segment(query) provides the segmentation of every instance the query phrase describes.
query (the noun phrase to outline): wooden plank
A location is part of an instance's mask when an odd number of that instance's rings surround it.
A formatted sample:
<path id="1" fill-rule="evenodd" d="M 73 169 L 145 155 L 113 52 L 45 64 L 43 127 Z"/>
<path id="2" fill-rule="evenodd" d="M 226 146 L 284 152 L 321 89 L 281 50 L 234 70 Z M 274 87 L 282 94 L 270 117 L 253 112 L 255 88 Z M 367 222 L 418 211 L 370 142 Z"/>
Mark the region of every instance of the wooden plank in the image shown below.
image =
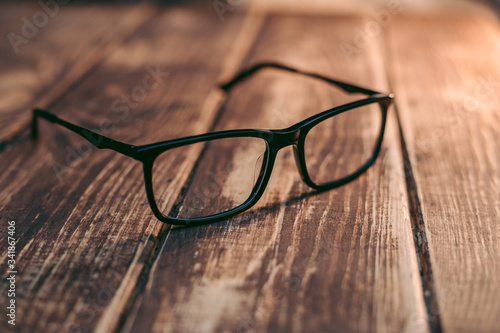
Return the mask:
<path id="1" fill-rule="evenodd" d="M 500 213 L 500 98 L 498 93 L 500 78 L 498 55 L 500 51 L 500 37 L 497 21 L 481 16 L 463 15 L 461 16 L 426 18 L 420 17 L 406 17 L 393 21 L 388 36 L 390 71 L 400 113 L 401 123 L 416 186 L 409 195 L 414 197 L 416 216 L 422 248 L 428 248 L 427 257 L 422 258 L 434 285 L 431 310 L 439 315 L 443 332 L 498 332 L 500 328 L 500 285 L 497 280 L 500 275 L 500 231 L 498 224 Z"/>
<path id="2" fill-rule="evenodd" d="M 337 331 L 428 332 L 427 319 L 408 213 L 405 182 L 395 114 L 392 110 L 380 158 L 366 174 L 348 185 L 321 194 L 306 195 L 311 191 L 299 178 L 289 149 L 280 152 L 267 190 L 257 206 L 236 218 L 205 226 L 190 228 L 173 228 L 162 241 L 159 254 L 153 265 L 144 291 L 138 299 L 125 323 L 123 332 L 151 331 L 156 332 L 272 332 Z M 259 39 L 248 56 L 245 65 L 264 60 L 273 60 L 385 91 L 387 87 L 381 54 L 377 40 L 370 44 L 367 52 L 348 61 L 340 52 L 339 44 L 346 39 L 354 38 L 355 27 L 365 23 L 361 19 L 340 17 L 271 16 L 266 22 Z M 322 110 L 361 96 L 346 96 L 320 83 L 280 72 L 266 71 L 235 87 L 217 124 L 216 129 L 259 127 L 264 128 L 281 128 Z M 217 160 L 222 166 L 238 163 L 237 159 L 219 154 Z M 200 166 L 194 175 L 194 179 L 207 170 Z M 200 191 L 205 190 L 194 181 L 192 185 Z"/>
<path id="3" fill-rule="evenodd" d="M 0 43 L 0 70 L 2 74 L 0 78 L 0 144 L 10 140 L 27 127 L 34 106 L 47 108 L 63 94 L 88 71 L 102 60 L 106 55 L 155 13 L 150 6 L 74 6 L 68 5 L 50 6 L 45 10 L 38 4 L 22 5 L 0 4 L 0 11 L 9 13 L 8 17 L 0 22 L 0 32 L 3 37 Z"/>
<path id="4" fill-rule="evenodd" d="M 72 332 L 77 331 L 113 331 L 120 327 L 120 321 L 141 285 L 138 281 L 142 270 L 147 270 L 157 242 L 163 238 L 166 226 L 153 217 L 145 196 L 142 168 L 139 163 L 109 151 L 91 151 L 78 136 L 46 122 L 40 122 L 40 137 L 37 142 L 17 141 L 11 150 L 2 153 L 0 180 L 1 221 L 16 220 L 17 282 L 17 314 L 16 331 Z M 221 23 L 216 15 L 208 16 L 202 12 L 181 7 L 172 7 L 143 27 L 135 37 L 115 50 L 114 54 L 75 89 L 58 101 L 53 111 L 68 120 L 97 129 L 117 139 L 136 144 L 145 143 L 207 131 L 213 122 L 221 95 L 213 91 L 213 84 L 220 74 L 239 63 L 238 52 L 229 53 L 238 38 L 249 43 L 252 35 L 239 35 L 243 24 L 236 14 Z M 138 92 L 148 77 L 148 86 L 154 85 L 144 98 Z M 6 305 L 6 282 L 0 285 L 0 302 Z M 131 96 L 128 110 L 122 109 L 126 102 L 114 104 L 127 94 Z M 2 251 L 1 260 L 3 273 L 7 254 Z M 5 236 L 7 224 L 2 222 L 0 230 Z M 63 166 L 58 173 L 54 172 L 54 166 Z M 14 328 L 6 323 L 1 327 Z"/>

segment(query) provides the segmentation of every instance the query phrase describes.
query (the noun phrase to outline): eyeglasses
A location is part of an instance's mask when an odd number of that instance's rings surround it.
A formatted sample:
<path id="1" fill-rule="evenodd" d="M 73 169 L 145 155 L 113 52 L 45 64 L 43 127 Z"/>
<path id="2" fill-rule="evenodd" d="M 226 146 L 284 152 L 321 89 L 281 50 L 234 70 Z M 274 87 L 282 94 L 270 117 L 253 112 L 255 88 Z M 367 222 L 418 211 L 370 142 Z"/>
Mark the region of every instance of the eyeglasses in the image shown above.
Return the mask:
<path id="1" fill-rule="evenodd" d="M 278 151 L 287 146 L 292 146 L 297 167 L 304 182 L 313 189 L 320 191 L 331 189 L 351 181 L 367 170 L 375 161 L 380 151 L 387 117 L 387 111 L 394 98 L 394 94 L 384 94 L 331 79 L 317 74 L 301 71 L 276 63 L 261 63 L 243 71 L 221 87 L 226 92 L 246 78 L 264 68 L 274 68 L 317 79 L 332 85 L 348 93 L 361 93 L 369 97 L 326 110 L 284 129 L 268 130 L 246 129 L 221 131 L 139 146 L 119 142 L 92 131 L 70 123 L 49 112 L 38 109 L 34 109 L 31 135 L 34 140 L 38 137 L 37 122 L 38 117 L 60 125 L 78 134 L 100 149 L 110 149 L 142 162 L 144 171 L 147 198 L 155 216 L 162 222 L 178 225 L 197 225 L 222 220 L 240 213 L 255 205 L 264 192 L 270 178 Z M 172 201 L 172 193 L 180 193 L 176 201 Z"/>

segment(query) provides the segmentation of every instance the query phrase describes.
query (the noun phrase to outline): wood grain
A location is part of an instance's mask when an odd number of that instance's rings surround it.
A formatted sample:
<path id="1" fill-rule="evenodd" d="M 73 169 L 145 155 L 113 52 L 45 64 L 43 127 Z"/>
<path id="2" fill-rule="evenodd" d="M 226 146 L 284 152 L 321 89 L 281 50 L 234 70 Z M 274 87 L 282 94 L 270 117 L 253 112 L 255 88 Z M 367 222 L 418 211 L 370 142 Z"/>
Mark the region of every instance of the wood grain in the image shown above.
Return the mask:
<path id="1" fill-rule="evenodd" d="M 3 37 L 0 43 L 0 51 L 2 55 L 0 63 L 0 145 L 5 144 L 27 127 L 34 107 L 46 108 L 51 106 L 60 96 L 70 90 L 74 84 L 112 51 L 127 37 L 149 18 L 154 15 L 153 7 L 147 6 L 122 7 L 118 6 L 58 6 L 57 10 L 51 7 L 55 14 L 51 17 L 37 4 L 33 3 L 28 5 L 21 5 L 4 4 L 0 5 L 0 11 L 8 13 L 8 16 L 0 21 L 0 32 Z M 40 21 L 39 26 L 32 25 L 35 30 L 28 35 L 27 22 L 33 24 L 33 17 L 42 17 L 47 17 L 46 21 Z M 16 38 L 24 40 L 18 43 Z"/>
<path id="2" fill-rule="evenodd" d="M 338 15 L 338 2 L 316 1 L 308 4 L 251 2 L 249 15 L 227 10 L 222 20 L 210 3 L 155 8 L 145 5 L 126 7 L 64 6 L 17 55 L 5 37 L 0 44 L 0 143 L 8 144 L 0 154 L 0 220 L 16 220 L 17 282 L 17 324 L 14 328 L 2 321 L 1 330 L 21 332 L 301 332 L 305 331 L 374 332 L 496 332 L 500 330 L 499 247 L 500 185 L 500 106 L 499 23 L 492 15 L 466 5 L 450 7 L 441 1 L 436 7 L 454 9 L 445 16 L 410 16 L 414 9 L 428 8 L 423 1 L 392 17 L 390 24 L 360 47 L 356 36 L 387 3 L 379 1 L 355 11 L 349 16 Z M 211 131 L 238 128 L 283 128 L 330 107 L 363 97 L 344 94 L 317 81 L 274 70 L 265 70 L 234 87 L 226 97 L 215 84 L 231 77 L 238 69 L 263 61 L 276 61 L 385 92 L 395 90 L 397 110 L 391 109 L 381 154 L 374 166 L 358 179 L 342 187 L 316 194 L 299 179 L 290 147 L 280 152 L 265 194 L 253 209 L 232 219 L 197 228 L 172 228 L 155 220 L 146 201 L 141 164 L 111 152 L 92 149 L 75 134 L 41 121 L 38 142 L 26 139 L 31 106 L 48 107 L 63 118 L 131 144 L 143 144 Z M 239 202 L 255 179 L 261 152 L 253 143 L 233 147 L 224 142 L 166 156 L 156 179 L 165 188 L 160 197 L 162 209 L 184 216 L 197 213 L 196 208 L 224 209 Z M 32 17 L 41 7 L 30 3 L 15 6 L 0 4 L 0 35 L 21 30 L 23 16 Z M 325 175 L 329 134 L 324 132 L 314 145 L 320 175 Z M 333 152 L 351 151 L 342 140 L 331 143 Z M 0 304 L 6 304 L 7 282 L 2 274 Z M 363 138 L 346 131 L 359 147 L 369 139 L 365 130 Z M 7 251 L 1 251 L 0 270 L 5 275 Z M 256 15 L 268 11 L 286 11 L 287 15 Z M 290 15 L 298 11 L 315 12 L 316 16 Z M 0 223 L 0 234 L 7 235 L 7 223 Z M 346 43 L 358 48 L 346 54 Z M 6 248 L 6 238 L 2 236 L 0 248 Z M 342 135 L 345 125 L 335 128 Z M 343 157 L 342 166 L 352 165 Z"/>
<path id="3" fill-rule="evenodd" d="M 154 262 L 144 288 L 125 323 L 123 332 L 151 331 L 156 332 L 268 332 L 341 331 L 428 332 L 427 319 L 410 224 L 397 126 L 392 112 L 380 159 L 366 174 L 348 185 L 320 194 L 313 194 L 299 178 L 289 149 L 280 152 L 268 188 L 263 197 L 252 210 L 230 220 L 195 228 L 172 228 L 162 240 L 158 256 Z M 387 87 L 381 54 L 377 39 L 369 46 L 369 51 L 349 62 L 340 52 L 339 44 L 346 38 L 353 38 L 354 27 L 363 23 L 361 19 L 338 17 L 333 18 L 271 16 L 266 22 L 244 64 L 248 66 L 258 61 L 273 60 L 385 91 Z M 214 129 L 245 128 L 283 128 L 319 111 L 361 96 L 345 96 L 320 83 L 280 72 L 266 71 L 233 88 Z M 217 160 L 233 169 L 239 154 L 219 154 Z M 205 187 L 193 181 L 194 191 L 203 191 Z M 198 167 L 194 172 L 194 178 L 206 170 Z M 240 184 L 231 177 L 224 185 Z"/>
<path id="4" fill-rule="evenodd" d="M 15 220 L 17 224 L 17 268 L 19 272 L 17 284 L 17 313 L 19 320 L 14 328 L 6 323 L 2 327 L 20 332 L 34 331 L 55 332 L 95 331 L 108 332 L 119 328 L 121 317 L 133 299 L 141 272 L 152 258 L 156 243 L 162 239 L 166 226 L 153 217 L 146 199 L 141 164 L 109 151 L 90 150 L 78 136 L 46 122 L 40 122 L 40 138 L 35 142 L 18 139 L 12 149 L 1 153 L 1 220 Z M 136 144 L 147 143 L 209 130 L 215 116 L 220 95 L 213 92 L 213 85 L 220 75 L 240 61 L 237 53 L 228 52 L 234 44 L 239 52 L 245 49 L 236 42 L 243 23 L 235 14 L 223 22 L 202 12 L 180 7 L 172 7 L 161 12 L 159 16 L 140 29 L 134 37 L 114 50 L 112 55 L 74 89 L 60 98 L 52 110 L 63 118 L 124 141 Z M 126 111 L 123 107 L 127 102 L 112 104 L 128 93 L 130 105 Z M 1 303 L 5 304 L 7 284 L 0 285 Z M 145 82 L 153 86 L 144 97 L 139 93 Z M 3 273 L 7 253 L 2 251 L 1 260 Z M 6 224 L 1 223 L 0 231 L 6 235 Z M 244 38 L 250 42 L 252 33 Z M 64 171 L 55 172 L 57 165 Z M 2 237 L 2 249 L 6 243 Z"/>
<path id="5" fill-rule="evenodd" d="M 407 17 L 396 20 L 390 27 L 388 37 L 388 56 L 393 87 L 398 98 L 397 103 L 400 113 L 402 127 L 416 186 L 410 195 L 417 197 L 419 206 L 411 209 L 421 212 L 422 228 L 419 232 L 425 236 L 429 250 L 429 261 L 434 287 L 431 311 L 439 313 L 442 329 L 446 332 L 498 332 L 500 328 L 500 266 L 499 223 L 500 209 L 500 98 L 498 92 L 500 85 L 500 67 L 498 63 L 500 40 L 498 21 L 480 16 L 470 15 L 466 17 Z"/>

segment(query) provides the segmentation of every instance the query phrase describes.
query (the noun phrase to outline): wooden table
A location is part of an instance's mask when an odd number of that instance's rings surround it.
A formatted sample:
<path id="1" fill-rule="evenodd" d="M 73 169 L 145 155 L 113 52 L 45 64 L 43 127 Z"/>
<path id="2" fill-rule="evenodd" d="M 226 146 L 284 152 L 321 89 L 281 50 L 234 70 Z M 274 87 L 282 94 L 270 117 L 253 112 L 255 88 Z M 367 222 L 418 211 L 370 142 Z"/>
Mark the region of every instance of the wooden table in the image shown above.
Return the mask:
<path id="1" fill-rule="evenodd" d="M 493 12 L 482 7 L 464 5 L 428 10 L 402 2 L 398 8 L 379 1 L 367 7 L 344 8 L 310 5 L 298 10 L 271 8 L 260 0 L 246 12 L 236 4 L 216 10 L 213 4 L 160 7 L 146 4 L 123 6 L 99 5 L 72 5 L 43 8 L 36 4 L 0 4 L 0 123 L 1 281 L 2 332 L 425 332 L 500 332 L 500 25 Z M 232 91 L 223 109 L 219 108 L 224 98 L 216 85 L 241 69 L 262 60 L 276 61 L 396 95 L 395 107 L 391 109 L 381 154 L 375 165 L 363 176 L 340 188 L 315 195 L 303 196 L 311 190 L 300 180 L 289 149 L 281 151 L 266 193 L 254 209 L 229 220 L 199 227 L 173 228 L 154 219 L 145 196 L 141 164 L 108 150 L 88 150 L 78 136 L 41 121 L 39 140 L 31 141 L 28 135 L 32 107 L 46 108 L 68 120 L 93 129 L 107 129 L 112 137 L 135 145 L 217 130 L 237 128 L 282 128 L 324 108 L 344 102 L 341 96 L 326 94 L 317 84 L 271 71 L 261 73 Z M 116 100 L 142 85 L 149 68 L 166 73 L 145 97 L 132 102 L 123 115 L 112 108 Z M 9 288 L 8 241 L 9 221 L 15 221 L 15 326 L 8 325 Z M 189 161 L 180 178 L 194 166 Z"/>

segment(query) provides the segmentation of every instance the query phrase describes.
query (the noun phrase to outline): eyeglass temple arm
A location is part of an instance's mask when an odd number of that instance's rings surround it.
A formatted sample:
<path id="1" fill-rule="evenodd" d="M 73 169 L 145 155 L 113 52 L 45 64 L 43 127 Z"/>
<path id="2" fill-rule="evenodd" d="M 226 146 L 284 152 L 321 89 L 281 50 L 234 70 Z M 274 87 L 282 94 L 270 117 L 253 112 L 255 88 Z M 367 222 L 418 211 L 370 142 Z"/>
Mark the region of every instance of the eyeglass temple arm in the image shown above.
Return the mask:
<path id="1" fill-rule="evenodd" d="M 114 140 L 90 130 L 81 127 L 70 123 L 57 117 L 57 116 L 47 111 L 39 109 L 33 109 L 33 118 L 31 126 L 31 137 L 34 141 L 38 136 L 38 119 L 39 117 L 60 125 L 78 134 L 95 146 L 100 149 L 110 149 L 118 152 L 130 157 L 135 158 L 136 156 L 136 151 L 134 146 Z"/>
<path id="2" fill-rule="evenodd" d="M 316 74 L 302 71 L 277 63 L 267 62 L 269 63 L 260 63 L 242 71 L 233 78 L 233 79 L 219 87 L 225 91 L 229 91 L 232 87 L 250 76 L 261 69 L 266 68 L 273 68 L 280 69 L 311 77 L 316 78 L 338 87 L 346 92 L 351 93 L 362 93 L 367 95 L 371 95 L 380 94 L 379 92 L 356 86 Z"/>

